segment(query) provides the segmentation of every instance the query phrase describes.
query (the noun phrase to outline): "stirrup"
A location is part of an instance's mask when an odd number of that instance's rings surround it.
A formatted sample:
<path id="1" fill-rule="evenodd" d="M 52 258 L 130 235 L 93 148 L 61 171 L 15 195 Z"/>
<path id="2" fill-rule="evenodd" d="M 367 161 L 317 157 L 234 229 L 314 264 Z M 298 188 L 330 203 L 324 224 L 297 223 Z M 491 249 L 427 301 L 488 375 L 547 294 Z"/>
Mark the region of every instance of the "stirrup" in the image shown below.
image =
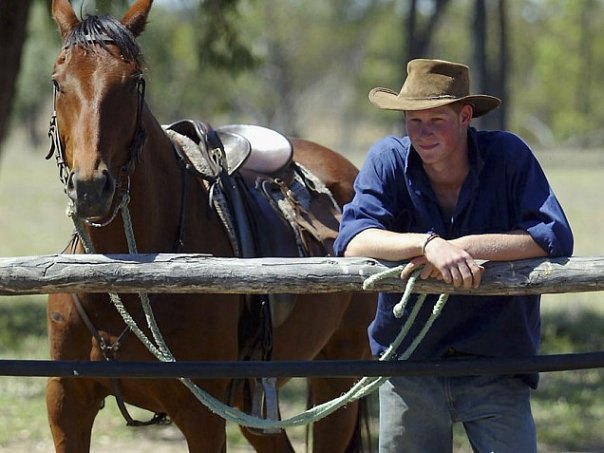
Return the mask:
<path id="1" fill-rule="evenodd" d="M 264 377 L 259 379 L 254 379 L 255 382 L 252 401 L 252 415 L 259 418 L 263 418 L 270 421 L 277 421 L 280 419 L 278 410 L 277 381 L 277 377 Z M 258 431 L 265 434 L 275 434 L 281 432 L 281 428 L 267 428 Z"/>

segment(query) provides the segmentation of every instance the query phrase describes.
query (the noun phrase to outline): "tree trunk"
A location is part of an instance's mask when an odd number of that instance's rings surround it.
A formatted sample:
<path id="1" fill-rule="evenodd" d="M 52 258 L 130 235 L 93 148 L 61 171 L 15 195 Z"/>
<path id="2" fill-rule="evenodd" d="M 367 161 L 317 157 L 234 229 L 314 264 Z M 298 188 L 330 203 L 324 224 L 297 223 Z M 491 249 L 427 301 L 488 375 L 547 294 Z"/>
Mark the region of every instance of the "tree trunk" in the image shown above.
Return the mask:
<path id="1" fill-rule="evenodd" d="M 578 19 L 580 32 L 579 43 L 579 49 L 580 59 L 582 67 L 580 68 L 575 98 L 577 103 L 576 107 L 577 111 L 584 115 L 589 115 L 592 109 L 591 106 L 592 97 L 584 94 L 590 92 L 591 86 L 591 76 L 593 73 L 593 58 L 594 52 L 592 49 L 594 30 L 592 29 L 593 13 L 596 9 L 593 1 L 586 2 L 581 3 L 581 6 Z"/>
<path id="2" fill-rule="evenodd" d="M 32 0 L 1 0 L 0 5 L 0 59 L 3 63 L 3 67 L 0 73 L 0 144 L 6 136 L 12 106 L 16 91 L 16 84 L 21 62 L 21 58 L 26 35 L 29 12 Z"/>
<path id="3" fill-rule="evenodd" d="M 498 23 L 499 41 L 499 57 L 497 78 L 495 78 L 497 85 L 495 88 L 494 94 L 502 99 L 502 105 L 494 112 L 497 119 L 497 128 L 503 130 L 507 129 L 507 114 L 508 110 L 507 106 L 508 94 L 507 86 L 508 76 L 508 70 L 510 67 L 510 62 L 508 40 L 508 31 L 507 8 L 505 0 L 498 0 L 498 15 L 499 19 Z"/>
<path id="4" fill-rule="evenodd" d="M 474 7 L 474 14 L 472 26 L 472 32 L 474 45 L 473 50 L 473 66 L 472 70 L 473 78 L 471 89 L 475 93 L 490 94 L 487 46 L 487 18 L 485 0 L 475 0 Z M 486 117 L 482 117 L 474 121 L 482 128 L 493 128 L 493 119 L 492 114 Z"/>
<path id="5" fill-rule="evenodd" d="M 506 129 L 506 104 L 507 92 L 506 87 L 507 79 L 508 57 L 507 28 L 507 21 L 505 0 L 498 0 L 497 17 L 497 33 L 491 34 L 497 39 L 498 45 L 489 47 L 487 43 L 489 35 L 487 23 L 487 9 L 485 0 L 475 0 L 473 31 L 474 44 L 473 71 L 476 77 L 476 81 L 473 85 L 473 91 L 491 95 L 499 97 L 503 101 L 501 106 L 493 112 L 477 121 L 480 127 L 488 129 Z M 490 57 L 489 50 L 490 49 L 496 54 Z"/>
<path id="6" fill-rule="evenodd" d="M 434 12 L 429 18 L 427 24 L 422 28 L 418 27 L 417 14 L 417 0 L 412 0 L 403 30 L 406 30 L 406 61 L 418 58 L 427 58 L 427 56 L 432 36 L 450 1 L 451 0 L 434 0 Z"/>

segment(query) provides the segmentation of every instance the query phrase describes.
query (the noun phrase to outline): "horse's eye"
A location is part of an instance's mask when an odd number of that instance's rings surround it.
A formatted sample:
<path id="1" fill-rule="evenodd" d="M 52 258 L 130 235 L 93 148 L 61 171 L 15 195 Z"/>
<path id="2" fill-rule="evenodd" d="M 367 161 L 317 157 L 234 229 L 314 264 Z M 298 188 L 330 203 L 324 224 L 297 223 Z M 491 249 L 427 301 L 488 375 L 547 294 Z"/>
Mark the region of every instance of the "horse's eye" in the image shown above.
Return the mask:
<path id="1" fill-rule="evenodd" d="M 130 88 L 134 93 L 134 91 L 138 91 L 141 83 L 144 83 L 144 76 L 143 72 L 138 71 L 136 72 L 131 74 L 130 77 Z"/>
<path id="2" fill-rule="evenodd" d="M 56 79 L 52 79 L 52 81 L 53 87 L 56 92 L 61 92 L 61 87 L 59 83 Z"/>

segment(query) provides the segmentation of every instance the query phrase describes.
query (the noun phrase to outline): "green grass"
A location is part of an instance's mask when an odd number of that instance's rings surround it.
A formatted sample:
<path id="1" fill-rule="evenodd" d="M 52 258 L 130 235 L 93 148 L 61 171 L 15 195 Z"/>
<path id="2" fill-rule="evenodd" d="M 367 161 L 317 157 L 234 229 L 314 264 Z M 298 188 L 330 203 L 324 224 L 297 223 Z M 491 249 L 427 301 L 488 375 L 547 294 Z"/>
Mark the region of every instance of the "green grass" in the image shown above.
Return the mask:
<path id="1" fill-rule="evenodd" d="M 57 253 L 65 246 L 71 232 L 71 225 L 64 214 L 65 198 L 57 176 L 54 162 L 43 160 L 44 150 L 28 151 L 19 136 L 14 136 L 5 144 L 5 153 L 0 164 L 0 256 L 36 255 Z M 540 389 L 533 394 L 533 409 L 538 428 L 540 451 L 548 452 L 571 451 L 604 451 L 604 369 L 595 370 L 542 373 Z M 601 175 L 604 169 L 604 154 L 601 150 L 587 151 L 539 151 L 538 156 L 574 228 L 576 239 L 575 256 L 604 255 L 601 226 L 604 222 L 604 211 L 601 199 L 604 187 Z M 558 353 L 604 350 L 604 295 L 600 293 L 545 295 L 543 299 L 543 352 Z M 47 425 L 44 398 L 45 379 L 0 377 L 0 452 L 52 451 Z M 0 297 L 0 358 L 44 359 L 48 357 L 44 296 L 22 296 L 18 297 Z M 184 443 L 179 433 L 172 427 L 136 429 L 126 427 L 113 400 L 108 399 L 96 422 L 93 434 L 94 452 L 110 452 L 120 448 L 125 451 L 146 451 L 150 444 L 156 452 L 185 450 Z M 291 415 L 304 408 L 303 383 L 296 379 L 283 394 L 286 415 Z M 229 426 L 229 451 L 250 451 L 234 426 Z M 459 428 L 456 432 L 456 450 L 460 452 L 470 451 Z M 298 429 L 294 434 L 296 445 L 304 443 L 304 429 Z M 358 165 L 363 157 L 352 157 Z"/>

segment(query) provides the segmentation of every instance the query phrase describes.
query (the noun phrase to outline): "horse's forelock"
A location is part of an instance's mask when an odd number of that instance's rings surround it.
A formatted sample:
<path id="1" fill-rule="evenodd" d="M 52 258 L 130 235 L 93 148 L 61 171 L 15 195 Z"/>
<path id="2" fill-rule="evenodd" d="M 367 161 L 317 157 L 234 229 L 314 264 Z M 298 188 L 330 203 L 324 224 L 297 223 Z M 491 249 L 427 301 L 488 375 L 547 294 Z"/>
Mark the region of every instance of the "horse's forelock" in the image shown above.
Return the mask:
<path id="1" fill-rule="evenodd" d="M 65 47 L 79 46 L 85 49 L 90 49 L 95 45 L 100 45 L 105 49 L 108 43 L 107 38 L 119 48 L 122 55 L 128 61 L 136 61 L 140 66 L 142 63 L 142 54 L 139 46 L 133 34 L 116 19 L 110 15 L 98 16 L 90 15 L 73 28 L 65 43 Z"/>

